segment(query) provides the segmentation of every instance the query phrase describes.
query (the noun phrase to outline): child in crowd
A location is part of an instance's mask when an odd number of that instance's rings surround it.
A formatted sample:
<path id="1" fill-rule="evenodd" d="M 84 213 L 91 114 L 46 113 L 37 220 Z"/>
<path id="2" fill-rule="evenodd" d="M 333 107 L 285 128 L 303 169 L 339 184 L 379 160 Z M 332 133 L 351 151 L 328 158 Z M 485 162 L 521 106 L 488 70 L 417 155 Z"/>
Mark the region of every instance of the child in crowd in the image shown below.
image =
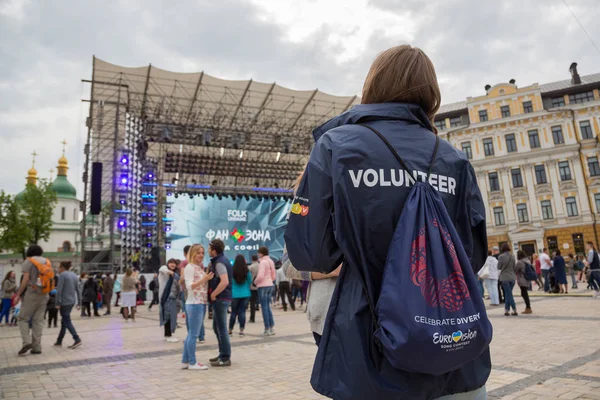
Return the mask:
<path id="1" fill-rule="evenodd" d="M 17 318 L 19 314 L 21 307 L 21 302 L 18 303 L 14 305 L 13 306 L 13 315 L 12 317 L 9 325 L 12 326 L 17 326 Z"/>
<path id="2" fill-rule="evenodd" d="M 56 288 L 49 293 L 49 299 L 46 306 L 46 311 L 48 314 L 48 328 L 50 328 L 53 322 L 54 327 L 56 328 L 57 326 L 58 309 L 56 307 L 56 295 L 57 293 Z"/>

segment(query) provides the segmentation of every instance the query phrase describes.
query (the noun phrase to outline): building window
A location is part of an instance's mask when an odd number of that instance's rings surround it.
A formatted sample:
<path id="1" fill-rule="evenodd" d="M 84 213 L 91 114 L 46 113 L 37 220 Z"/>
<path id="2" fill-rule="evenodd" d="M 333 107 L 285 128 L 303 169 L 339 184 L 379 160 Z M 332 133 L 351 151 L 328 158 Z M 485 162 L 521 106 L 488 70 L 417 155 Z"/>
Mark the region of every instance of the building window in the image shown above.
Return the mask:
<path id="1" fill-rule="evenodd" d="M 518 219 L 519 223 L 525 223 L 529 222 L 528 214 L 527 209 L 527 205 L 524 203 L 520 203 L 522 204 L 517 204 L 517 211 Z"/>
<path id="2" fill-rule="evenodd" d="M 523 106 L 525 114 L 526 113 L 532 113 L 533 111 L 532 102 L 530 101 L 525 101 L 527 102 L 523 102 Z"/>
<path id="3" fill-rule="evenodd" d="M 523 187 L 523 181 L 521 171 L 520 169 L 512 169 L 511 171 L 512 183 L 514 188 L 518 188 Z"/>
<path id="4" fill-rule="evenodd" d="M 450 126 L 453 127 L 457 127 L 462 125 L 461 119 L 460 115 L 459 117 L 454 117 L 450 118 Z"/>
<path id="5" fill-rule="evenodd" d="M 541 200 L 541 204 L 542 216 L 544 220 L 548 220 L 553 219 L 553 214 L 551 202 L 552 201 L 546 200 L 542 201 Z"/>
<path id="6" fill-rule="evenodd" d="M 94 229 L 90 228 L 88 229 L 87 230 L 87 235 L 86 235 L 88 238 L 92 238 L 94 235 L 93 230 Z"/>
<path id="7" fill-rule="evenodd" d="M 588 160 L 588 165 L 590 176 L 600 176 L 600 167 L 598 159 L 598 157 L 588 157 L 587 162 Z"/>
<path id="8" fill-rule="evenodd" d="M 552 98 L 552 107 L 563 107 L 565 106 L 565 102 L 564 97 L 558 97 L 556 98 Z"/>
<path id="9" fill-rule="evenodd" d="M 485 156 L 493 156 L 494 154 L 494 152 L 493 139 L 489 138 L 487 139 L 483 139 L 483 143 L 484 151 Z"/>
<path id="10" fill-rule="evenodd" d="M 600 213 L 600 193 L 596 193 L 598 194 L 595 194 L 595 201 L 596 209 L 597 213 Z"/>
<path id="11" fill-rule="evenodd" d="M 572 179 L 570 168 L 568 161 L 563 161 L 558 163 L 560 177 L 561 181 L 567 181 Z"/>
<path id="12" fill-rule="evenodd" d="M 73 221 L 77 221 L 77 210 L 75 207 L 73 210 Z"/>
<path id="13" fill-rule="evenodd" d="M 505 225 L 505 221 L 504 212 L 502 207 L 495 207 L 494 210 L 495 225 L 498 226 L 500 226 Z"/>
<path id="14" fill-rule="evenodd" d="M 517 151 L 517 146 L 515 136 L 515 134 L 509 134 L 505 136 L 506 144 L 508 153 L 515 152 Z"/>
<path id="15" fill-rule="evenodd" d="M 544 165 L 536 165 L 534 168 L 535 171 L 536 181 L 537 184 L 545 184 L 547 183 L 547 179 L 545 167 Z"/>
<path id="16" fill-rule="evenodd" d="M 564 143 L 564 139 L 562 130 L 561 126 L 555 126 L 551 128 L 552 130 L 552 132 L 554 144 L 562 144 Z"/>
<path id="17" fill-rule="evenodd" d="M 593 91 L 587 91 L 589 92 L 578 93 L 569 95 L 569 100 L 570 104 L 584 103 L 585 102 L 592 101 L 594 100 L 594 96 Z"/>
<path id="18" fill-rule="evenodd" d="M 479 116 L 480 122 L 484 122 L 488 121 L 488 115 L 487 110 L 480 110 L 479 112 Z"/>
<path id="19" fill-rule="evenodd" d="M 500 189 L 499 181 L 497 172 L 490 172 L 488 175 L 489 179 L 490 191 L 494 192 L 495 191 L 499 191 Z"/>
<path id="20" fill-rule="evenodd" d="M 61 220 L 63 220 L 63 222 L 66 218 L 66 209 L 67 208 L 63 207 L 61 209 Z"/>
<path id="21" fill-rule="evenodd" d="M 574 251 L 576 255 L 584 254 L 586 253 L 583 235 L 582 233 L 576 233 L 572 235 L 572 237 L 574 245 Z"/>
<path id="22" fill-rule="evenodd" d="M 591 125 L 589 120 L 585 120 L 587 121 L 581 121 L 580 123 L 580 127 L 582 139 L 591 139 L 593 138 L 593 134 Z"/>
<path id="23" fill-rule="evenodd" d="M 573 217 L 578 216 L 578 210 L 576 201 L 575 197 L 568 197 L 565 199 L 567 210 L 567 214 L 569 217 Z"/>
<path id="24" fill-rule="evenodd" d="M 446 126 L 445 119 L 440 119 L 442 120 L 435 120 L 434 125 L 435 123 L 436 128 L 441 131 L 446 129 Z"/>
<path id="25" fill-rule="evenodd" d="M 549 236 L 547 239 L 548 247 L 550 255 L 553 251 L 554 251 L 558 249 L 558 241 L 556 236 Z"/>
<path id="26" fill-rule="evenodd" d="M 503 118 L 508 117 L 510 117 L 510 107 L 508 106 L 501 106 L 501 115 Z"/>
<path id="27" fill-rule="evenodd" d="M 71 243 L 68 241 L 64 241 L 62 247 L 62 251 L 65 252 L 70 252 L 71 250 Z"/>
<path id="28" fill-rule="evenodd" d="M 472 152 L 471 143 L 469 142 L 465 142 L 461 144 L 462 150 L 464 152 L 468 159 L 472 159 Z"/>
<path id="29" fill-rule="evenodd" d="M 541 147 L 538 131 L 537 128 L 536 130 L 532 130 L 528 131 L 530 147 L 532 149 Z"/>

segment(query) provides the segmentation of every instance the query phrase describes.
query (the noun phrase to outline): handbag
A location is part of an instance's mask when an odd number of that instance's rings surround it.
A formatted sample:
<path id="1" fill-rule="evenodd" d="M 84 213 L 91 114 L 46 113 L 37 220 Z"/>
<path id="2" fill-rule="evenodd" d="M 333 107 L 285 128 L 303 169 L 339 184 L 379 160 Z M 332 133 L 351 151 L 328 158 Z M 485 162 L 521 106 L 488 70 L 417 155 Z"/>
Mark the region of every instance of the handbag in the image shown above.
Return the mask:
<path id="1" fill-rule="evenodd" d="M 489 271 L 489 267 L 486 263 L 480 270 L 478 273 L 478 276 L 482 279 L 488 279 L 489 277 L 490 272 Z"/>

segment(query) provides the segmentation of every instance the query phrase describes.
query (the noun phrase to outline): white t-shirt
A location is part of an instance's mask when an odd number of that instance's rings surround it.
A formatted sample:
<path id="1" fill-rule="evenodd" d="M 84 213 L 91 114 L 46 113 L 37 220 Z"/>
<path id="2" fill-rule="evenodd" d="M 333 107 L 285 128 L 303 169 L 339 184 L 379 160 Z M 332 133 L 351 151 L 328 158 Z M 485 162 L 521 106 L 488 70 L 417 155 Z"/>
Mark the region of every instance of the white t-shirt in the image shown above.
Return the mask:
<path id="1" fill-rule="evenodd" d="M 542 253 L 540 256 L 541 270 L 549 270 L 552 268 L 552 264 L 550 258 L 546 253 Z"/>
<path id="2" fill-rule="evenodd" d="M 158 296 L 159 302 L 162 297 L 163 292 L 170 277 L 169 271 L 170 271 L 168 267 L 165 265 L 161 267 L 160 267 L 158 275 L 159 289 L 159 298 Z"/>

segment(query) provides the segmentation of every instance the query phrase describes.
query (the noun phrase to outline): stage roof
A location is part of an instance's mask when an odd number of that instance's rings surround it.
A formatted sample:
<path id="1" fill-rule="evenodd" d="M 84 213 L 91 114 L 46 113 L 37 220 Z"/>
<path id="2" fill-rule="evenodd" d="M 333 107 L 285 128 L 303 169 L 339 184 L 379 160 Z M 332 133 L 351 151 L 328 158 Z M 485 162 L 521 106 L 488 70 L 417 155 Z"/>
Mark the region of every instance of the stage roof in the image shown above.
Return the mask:
<path id="1" fill-rule="evenodd" d="M 139 116 L 147 116 L 149 123 L 210 129 L 289 136 L 308 135 L 313 128 L 359 103 L 360 99 L 356 96 L 335 96 L 321 92 L 317 89 L 304 91 L 290 89 L 271 83 L 225 80 L 211 76 L 203 72 L 195 73 L 182 73 L 167 71 L 150 65 L 134 68 L 120 66 L 106 62 L 94 57 L 93 66 L 92 100 L 95 104 L 99 101 L 116 104 L 119 86 L 121 90 L 121 103 L 128 105 L 128 111 Z"/>

